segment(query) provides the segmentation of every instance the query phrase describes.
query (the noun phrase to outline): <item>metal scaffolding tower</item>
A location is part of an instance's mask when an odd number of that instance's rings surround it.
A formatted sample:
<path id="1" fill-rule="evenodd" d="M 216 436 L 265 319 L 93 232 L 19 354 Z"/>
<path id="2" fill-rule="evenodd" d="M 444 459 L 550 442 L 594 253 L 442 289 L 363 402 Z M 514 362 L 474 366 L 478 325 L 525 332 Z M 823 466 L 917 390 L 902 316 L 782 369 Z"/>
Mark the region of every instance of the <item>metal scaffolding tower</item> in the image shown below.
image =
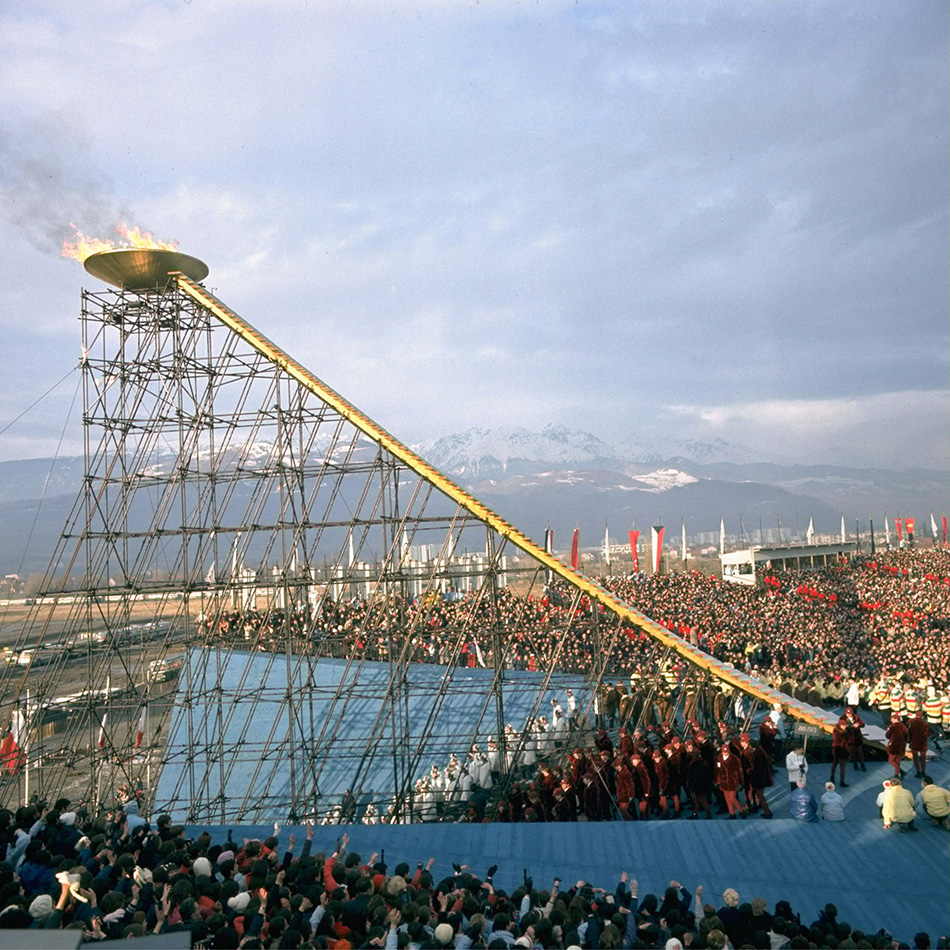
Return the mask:
<path id="1" fill-rule="evenodd" d="M 588 677 L 588 708 L 618 640 L 632 633 L 764 701 L 794 703 L 707 656 L 559 561 L 439 472 L 242 320 L 200 284 L 208 269 L 193 258 L 166 250 L 118 250 L 91 256 L 86 269 L 119 287 L 81 295 L 86 477 L 15 650 L 19 660 L 0 669 L 0 715 L 17 723 L 25 758 L 0 781 L 0 799 L 10 806 L 33 794 L 66 795 L 100 807 L 118 785 L 140 786 L 163 807 L 196 821 L 251 821 L 322 814 L 338 800 L 341 783 L 353 800 L 368 792 L 400 821 L 412 815 L 414 785 L 432 757 L 466 756 L 477 743 L 496 742 L 503 762 L 516 754 L 505 717 L 516 713 L 515 736 L 554 693 Z M 578 641 L 612 644 L 584 666 L 565 662 L 564 644 Z M 530 655 L 534 676 L 514 675 Z"/>

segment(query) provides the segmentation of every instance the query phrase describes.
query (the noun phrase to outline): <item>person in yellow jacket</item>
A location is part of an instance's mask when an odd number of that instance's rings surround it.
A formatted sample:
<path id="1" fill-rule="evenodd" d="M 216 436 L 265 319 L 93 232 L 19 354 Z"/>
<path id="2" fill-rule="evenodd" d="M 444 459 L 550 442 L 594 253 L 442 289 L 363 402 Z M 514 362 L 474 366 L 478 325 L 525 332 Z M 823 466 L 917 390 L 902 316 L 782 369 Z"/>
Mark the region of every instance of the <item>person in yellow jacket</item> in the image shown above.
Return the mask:
<path id="1" fill-rule="evenodd" d="M 916 816 L 914 797 L 910 791 L 902 787 L 900 779 L 892 778 L 884 796 L 882 811 L 883 827 L 888 830 L 892 824 L 897 824 L 901 832 L 910 831 L 914 832 L 918 830 L 913 823 Z"/>
<path id="2" fill-rule="evenodd" d="M 915 801 L 931 819 L 931 823 L 950 829 L 950 791 L 935 784 L 930 776 L 924 775 L 922 779 L 922 788 Z"/>

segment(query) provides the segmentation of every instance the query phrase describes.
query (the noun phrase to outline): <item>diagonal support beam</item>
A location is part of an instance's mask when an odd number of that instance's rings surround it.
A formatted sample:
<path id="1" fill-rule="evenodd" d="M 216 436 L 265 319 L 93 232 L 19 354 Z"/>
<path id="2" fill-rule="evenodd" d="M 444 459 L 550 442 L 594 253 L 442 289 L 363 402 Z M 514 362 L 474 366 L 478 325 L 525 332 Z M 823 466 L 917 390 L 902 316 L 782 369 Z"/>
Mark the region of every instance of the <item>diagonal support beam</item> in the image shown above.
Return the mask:
<path id="1" fill-rule="evenodd" d="M 188 295 L 262 355 L 317 396 L 371 440 L 526 554 L 629 624 L 670 648 L 694 665 L 707 670 L 715 677 L 769 705 L 779 702 L 789 715 L 831 733 L 837 720 L 822 710 L 803 704 L 705 653 L 635 609 L 598 583 L 546 553 L 543 549 L 377 424 L 248 323 L 202 286 L 179 272 L 171 275 L 182 292 Z"/>

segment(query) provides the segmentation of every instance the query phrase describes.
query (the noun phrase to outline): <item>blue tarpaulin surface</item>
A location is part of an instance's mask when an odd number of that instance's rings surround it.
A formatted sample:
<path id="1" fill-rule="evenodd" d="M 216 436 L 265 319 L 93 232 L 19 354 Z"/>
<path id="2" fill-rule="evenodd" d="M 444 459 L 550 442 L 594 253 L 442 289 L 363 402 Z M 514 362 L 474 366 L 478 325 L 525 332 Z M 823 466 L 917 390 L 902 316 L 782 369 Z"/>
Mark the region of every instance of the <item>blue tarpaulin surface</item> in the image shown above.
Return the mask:
<path id="1" fill-rule="evenodd" d="M 471 865 L 477 873 L 498 862 L 497 886 L 512 890 L 520 884 L 525 867 L 540 888 L 559 875 L 568 887 L 580 878 L 612 890 L 624 869 L 640 881 L 641 893 L 661 892 L 674 878 L 691 890 L 702 883 L 704 901 L 721 907 L 723 890 L 735 887 L 744 902 L 761 895 L 771 906 L 786 898 L 808 925 L 829 900 L 839 907 L 839 919 L 873 932 L 882 927 L 909 943 L 919 929 L 936 936 L 950 933 L 950 833 L 919 819 L 917 835 L 883 830 L 874 800 L 892 771 L 886 763 L 871 761 L 866 772 L 848 771 L 849 788 L 841 788 L 847 820 L 804 825 L 789 818 L 787 775 L 779 769 L 768 797 L 776 817 L 772 820 L 659 821 L 558 824 L 460 824 L 320 826 L 315 829 L 315 850 L 329 851 L 344 829 L 352 838 L 350 848 L 365 856 L 383 850 L 389 867 L 436 858 L 435 876 L 450 875 L 452 862 Z M 219 744 L 234 761 L 222 802 L 223 818 L 212 814 L 189 826 L 189 837 L 206 828 L 222 843 L 231 828 L 236 840 L 273 834 L 273 824 L 242 824 L 238 806 L 248 790 L 273 804 L 271 817 L 280 823 L 281 849 L 295 832 L 298 854 L 306 833 L 302 825 L 286 826 L 291 776 L 286 744 L 278 751 L 287 720 L 279 699 L 287 690 L 287 666 L 270 654 L 233 655 L 221 677 L 228 717 L 206 702 L 187 708 L 188 677 L 194 694 L 200 694 L 200 666 L 192 655 L 192 671 L 181 678 L 169 762 L 162 774 L 153 816 L 164 810 L 183 822 L 189 810 L 189 789 L 203 787 L 212 798 L 220 789 L 214 751 Z M 320 744 L 320 791 L 323 802 L 336 803 L 351 784 L 352 772 L 385 696 L 390 671 L 387 663 L 365 663 L 358 674 L 342 660 L 321 660 L 313 666 L 312 689 L 300 719 L 314 726 L 299 737 L 298 757 Z M 463 755 L 474 732 L 484 742 L 495 726 L 490 669 L 453 670 L 448 696 L 438 716 L 420 770 L 445 763 L 452 752 Z M 408 672 L 409 745 L 419 741 L 445 667 L 413 665 Z M 541 673 L 506 672 L 505 719 L 518 727 L 530 712 L 544 679 Z M 391 748 L 383 743 L 362 787 L 364 792 L 383 796 L 393 783 Z M 550 714 L 551 697 L 564 701 L 564 689 L 573 688 L 583 708 L 587 691 L 580 678 L 558 676 L 541 698 L 538 712 Z M 204 726 L 202 750 L 188 748 L 183 726 L 189 715 Z M 819 798 L 831 766 L 813 761 L 808 784 Z M 927 769 L 937 783 L 947 785 L 950 769 L 942 756 L 931 760 Z M 338 688 L 352 697 L 344 716 L 332 699 Z M 921 784 L 910 774 L 904 783 L 916 795 Z M 268 768 L 256 770 L 259 750 Z M 304 670 L 292 674 L 298 686 Z M 224 727 L 218 743 L 216 721 Z"/>
<path id="2" fill-rule="evenodd" d="M 156 809 L 170 813 L 174 820 L 243 821 L 286 820 L 290 814 L 325 814 L 351 788 L 362 803 L 391 800 L 394 782 L 393 733 L 401 747 L 413 755 L 428 735 L 413 778 L 419 778 L 434 764 L 444 769 L 453 753 L 464 759 L 474 736 L 483 750 L 498 727 L 491 669 L 457 668 L 417 663 L 409 666 L 397 701 L 392 703 L 387 692 L 391 673 L 388 662 L 349 663 L 345 660 L 292 658 L 289 671 L 283 655 L 268 653 L 232 653 L 223 660 L 211 651 L 190 651 L 181 673 L 164 766 L 157 788 Z M 565 690 L 571 687 L 583 709 L 588 689 L 582 677 L 558 674 L 543 693 L 544 673 L 505 670 L 503 684 L 504 720 L 520 731 L 537 702 L 537 715 L 551 716 L 551 698 L 565 699 Z M 446 697 L 436 711 L 437 693 L 444 676 L 448 677 Z M 395 709 L 395 719 L 380 719 L 380 710 Z M 370 757 L 363 760 L 371 737 L 375 735 Z M 293 703 L 287 703 L 288 683 L 292 684 Z"/>

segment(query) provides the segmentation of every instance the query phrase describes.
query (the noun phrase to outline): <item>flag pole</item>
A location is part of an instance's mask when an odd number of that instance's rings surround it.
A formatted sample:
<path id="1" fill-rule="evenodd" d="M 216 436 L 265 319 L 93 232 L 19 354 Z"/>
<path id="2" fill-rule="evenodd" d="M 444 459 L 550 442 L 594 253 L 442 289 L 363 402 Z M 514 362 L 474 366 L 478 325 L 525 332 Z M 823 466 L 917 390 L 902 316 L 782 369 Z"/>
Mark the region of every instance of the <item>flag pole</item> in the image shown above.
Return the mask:
<path id="1" fill-rule="evenodd" d="M 150 808 L 151 780 L 151 746 L 149 732 L 149 706 L 148 699 L 151 683 L 150 679 L 146 687 L 145 726 L 145 732 L 146 778 L 146 795 L 149 796 L 147 803 Z"/>
<path id="2" fill-rule="evenodd" d="M 25 774 L 24 787 L 24 805 L 29 805 L 30 789 L 30 773 L 29 750 L 29 743 L 25 742 L 26 747 L 25 751 L 24 776 Z M 27 723 L 29 719 L 30 707 L 30 689 L 26 690 L 26 703 Z M 20 737 L 22 742 L 25 737 Z M 27 730 L 24 727 L 24 734 Z"/>

